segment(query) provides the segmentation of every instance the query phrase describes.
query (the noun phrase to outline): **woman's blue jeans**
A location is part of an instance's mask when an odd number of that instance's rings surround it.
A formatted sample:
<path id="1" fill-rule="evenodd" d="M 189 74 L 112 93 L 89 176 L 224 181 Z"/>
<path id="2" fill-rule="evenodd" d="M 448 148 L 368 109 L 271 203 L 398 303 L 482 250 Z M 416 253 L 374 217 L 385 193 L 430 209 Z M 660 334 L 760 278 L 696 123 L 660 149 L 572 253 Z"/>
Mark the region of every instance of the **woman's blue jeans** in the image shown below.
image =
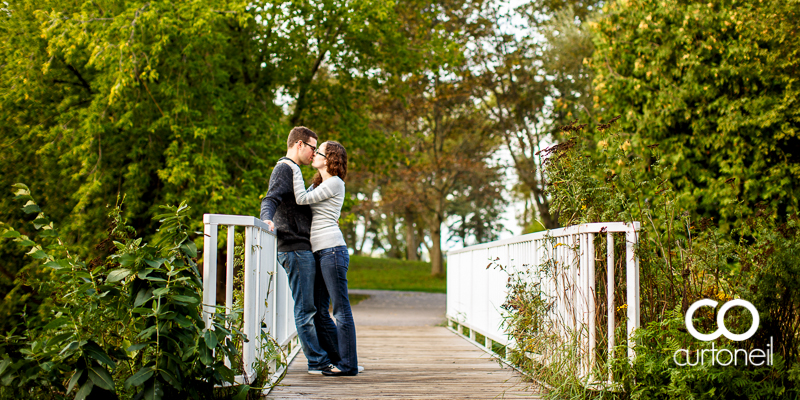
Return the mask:
<path id="1" fill-rule="evenodd" d="M 315 317 L 315 323 L 321 343 L 332 343 L 337 349 L 341 359 L 337 366 L 346 375 L 357 375 L 358 369 L 356 339 L 356 332 L 348 295 L 347 280 L 347 272 L 349 265 L 349 256 L 346 245 L 321 250 L 314 253 L 319 275 L 324 283 L 315 285 L 316 289 L 315 297 L 318 311 Z M 330 300 L 332 304 L 336 325 L 332 320 L 328 311 Z"/>

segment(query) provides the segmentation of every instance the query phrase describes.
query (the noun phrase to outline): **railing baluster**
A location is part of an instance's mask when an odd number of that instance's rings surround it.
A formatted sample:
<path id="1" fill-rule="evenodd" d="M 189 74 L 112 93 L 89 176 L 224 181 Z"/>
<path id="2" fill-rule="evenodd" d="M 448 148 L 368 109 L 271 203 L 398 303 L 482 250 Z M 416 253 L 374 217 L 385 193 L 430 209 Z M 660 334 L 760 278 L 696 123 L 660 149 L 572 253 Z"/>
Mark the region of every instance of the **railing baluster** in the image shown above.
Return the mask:
<path id="1" fill-rule="evenodd" d="M 234 260 L 235 252 L 235 226 L 228 226 L 227 243 L 226 277 L 226 307 L 227 313 L 231 312 L 233 308 L 233 288 L 234 270 L 235 264 Z"/>
<path id="2" fill-rule="evenodd" d="M 267 324 L 272 321 L 266 320 L 267 305 L 265 304 L 268 294 L 265 280 L 269 276 L 266 270 L 266 253 L 264 250 L 266 234 L 260 229 L 255 229 L 257 235 L 258 245 L 256 248 L 258 262 L 258 266 L 256 270 L 258 286 L 258 289 L 255 300 L 257 305 L 256 334 L 256 350 L 257 358 L 262 358 L 263 350 L 263 331 L 262 324 Z"/>
<path id="3" fill-rule="evenodd" d="M 243 344 L 244 373 L 249 382 L 252 375 L 252 365 L 255 360 L 254 354 L 255 332 L 254 328 L 255 324 L 256 306 L 255 301 L 254 262 L 252 253 L 253 251 L 253 227 L 245 227 L 245 235 L 244 252 L 245 256 L 244 263 L 244 332 L 247 336 L 249 341 Z"/>
<path id="4" fill-rule="evenodd" d="M 612 232 L 606 232 L 607 242 L 607 293 L 607 308 L 608 319 L 607 323 L 608 347 L 607 359 L 608 371 L 608 378 L 609 382 L 613 381 L 613 376 L 611 367 L 614 355 L 615 339 L 615 311 L 614 290 L 615 286 L 614 271 L 614 237 Z"/>
<path id="5" fill-rule="evenodd" d="M 635 231 L 630 230 L 626 232 L 626 269 L 627 291 L 627 313 L 628 319 L 627 323 L 628 341 L 628 356 L 632 361 L 635 356 L 635 344 L 632 339 L 634 332 L 639 326 L 639 294 L 638 267 L 635 255 L 636 235 Z"/>
<path id="6" fill-rule="evenodd" d="M 587 265 L 588 269 L 587 273 L 588 277 L 587 293 L 588 301 L 588 313 L 587 317 L 589 341 L 588 346 L 588 350 L 589 356 L 588 360 L 587 375 L 590 381 L 593 375 L 592 372 L 594 368 L 596 356 L 595 352 L 596 344 L 596 320 L 597 314 L 595 297 L 596 295 L 596 288 L 594 234 L 590 233 L 585 235 L 587 236 Z"/>
<path id="7" fill-rule="evenodd" d="M 227 232 L 227 248 L 226 271 L 226 282 L 225 286 L 226 306 L 226 313 L 229 314 L 233 311 L 233 286 L 234 268 L 235 264 L 234 260 L 235 236 L 235 226 L 229 225 Z M 227 367 L 231 368 L 231 360 L 225 356 L 224 363 Z"/>
<path id="8" fill-rule="evenodd" d="M 577 294 L 579 281 L 577 276 L 579 259 L 578 255 L 575 250 L 578 246 L 577 241 L 577 235 L 569 235 L 568 239 L 569 247 L 565 249 L 566 256 L 569 261 L 570 274 L 569 276 L 571 280 L 569 285 L 571 306 L 570 313 L 573 334 L 580 334 L 577 321 L 579 309 L 577 303 Z"/>
<path id="9" fill-rule="evenodd" d="M 204 231 L 203 268 L 203 284 L 204 288 L 203 293 L 203 316 L 206 328 L 212 327 L 212 316 L 215 311 L 216 299 L 216 283 L 217 261 L 217 255 L 218 225 L 214 224 L 204 224 Z"/>

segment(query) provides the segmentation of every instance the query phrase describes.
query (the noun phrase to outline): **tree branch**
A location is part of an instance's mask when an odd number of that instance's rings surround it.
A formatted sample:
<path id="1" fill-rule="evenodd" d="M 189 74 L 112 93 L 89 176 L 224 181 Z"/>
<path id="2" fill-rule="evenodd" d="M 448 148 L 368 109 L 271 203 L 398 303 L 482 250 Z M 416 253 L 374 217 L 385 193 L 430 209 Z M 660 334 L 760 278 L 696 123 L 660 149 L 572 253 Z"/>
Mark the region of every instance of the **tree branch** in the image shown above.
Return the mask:
<path id="1" fill-rule="evenodd" d="M 66 64 L 67 68 L 78 78 L 81 83 L 81 86 L 85 88 L 89 93 L 89 94 L 93 94 L 90 84 L 85 80 L 82 76 L 72 65 L 68 64 Z"/>
<path id="2" fill-rule="evenodd" d="M 131 23 L 131 33 L 128 42 L 129 43 L 133 40 L 135 31 L 135 25 L 139 16 L 150 4 L 150 1 L 143 6 L 135 12 L 134 18 Z"/>

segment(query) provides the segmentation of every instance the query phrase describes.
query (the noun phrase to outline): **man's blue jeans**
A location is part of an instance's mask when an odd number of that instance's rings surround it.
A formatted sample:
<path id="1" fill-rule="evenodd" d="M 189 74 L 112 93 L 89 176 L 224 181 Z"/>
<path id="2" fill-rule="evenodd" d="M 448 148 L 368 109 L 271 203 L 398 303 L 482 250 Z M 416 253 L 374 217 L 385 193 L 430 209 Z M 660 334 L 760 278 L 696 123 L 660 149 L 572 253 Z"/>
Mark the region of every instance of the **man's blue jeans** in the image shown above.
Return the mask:
<path id="1" fill-rule="evenodd" d="M 313 253 L 307 250 L 298 250 L 300 251 L 282 252 L 278 253 L 277 259 L 287 273 L 293 299 L 295 303 L 294 310 L 295 322 L 303 351 L 308 361 L 308 368 L 318 370 L 328 366 L 331 362 L 327 353 L 320 345 L 314 321 L 317 310 L 314 297 L 316 271 L 317 271 L 315 259 Z"/>
<path id="2" fill-rule="evenodd" d="M 324 285 L 317 283 L 315 296 L 317 300 L 317 307 L 320 311 L 315 320 L 320 337 L 320 341 L 332 342 L 338 350 L 338 355 L 341 359 L 337 366 L 347 375 L 356 375 L 358 371 L 356 339 L 356 331 L 349 300 L 347 284 L 347 273 L 349 266 L 349 254 L 346 246 L 339 246 L 321 250 L 314 253 Z M 329 299 L 332 304 L 336 325 L 332 320 L 328 311 Z"/>

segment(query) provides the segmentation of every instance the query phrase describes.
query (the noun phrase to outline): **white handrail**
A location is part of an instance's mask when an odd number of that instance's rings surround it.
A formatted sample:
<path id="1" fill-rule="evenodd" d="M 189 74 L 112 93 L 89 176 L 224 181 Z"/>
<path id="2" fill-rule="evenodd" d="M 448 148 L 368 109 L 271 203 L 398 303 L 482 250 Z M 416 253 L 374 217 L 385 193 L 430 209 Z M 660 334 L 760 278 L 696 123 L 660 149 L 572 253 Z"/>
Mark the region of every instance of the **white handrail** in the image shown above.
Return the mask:
<path id="1" fill-rule="evenodd" d="M 548 317 L 564 341 L 569 340 L 571 334 L 579 337 L 578 354 L 580 358 L 579 376 L 588 384 L 595 384 L 605 380 L 612 380 L 610 373 L 601 375 L 596 372 L 597 301 L 607 301 L 608 321 L 606 330 L 608 357 L 613 357 L 614 335 L 617 324 L 615 320 L 614 268 L 608 268 L 605 278 L 607 298 L 599 299 L 595 290 L 598 279 L 595 275 L 595 235 L 605 236 L 607 245 L 606 265 L 614 265 L 614 234 L 625 234 L 625 265 L 628 356 L 631 360 L 635 356 L 632 339 L 634 331 L 640 327 L 639 275 L 638 258 L 634 250 L 638 241 L 639 223 L 608 222 L 585 224 L 524 235 L 450 251 L 447 260 L 447 317 L 460 331 L 465 327 L 470 330 L 470 337 L 474 340 L 477 332 L 486 338 L 485 343 L 478 343 L 490 351 L 492 341 L 512 349 L 516 345 L 504 331 L 502 306 L 507 298 L 509 273 L 526 271 L 528 278 L 540 284 L 543 296 L 554 306 Z M 505 271 L 490 266 L 503 266 Z"/>
<path id="2" fill-rule="evenodd" d="M 249 340 L 242 344 L 243 374 L 236 377 L 236 383 L 253 383 L 256 377 L 256 363 L 263 358 L 268 339 L 262 335 L 269 335 L 290 355 L 282 369 L 276 371 L 274 362 L 270 366 L 271 382 L 278 378 L 299 349 L 293 314 L 294 302 L 292 298 L 286 273 L 277 263 L 277 241 L 275 235 L 263 221 L 251 216 L 212 214 L 205 214 L 203 219 L 204 225 L 203 270 L 203 317 L 207 328 L 211 328 L 211 317 L 216 308 L 218 232 L 219 225 L 228 227 L 227 234 L 226 287 L 225 299 L 227 312 L 231 311 L 233 302 L 234 258 L 234 242 L 235 226 L 243 227 L 245 232 L 243 276 L 244 278 L 243 331 Z M 226 359 L 225 363 L 230 367 L 230 360 Z"/>

